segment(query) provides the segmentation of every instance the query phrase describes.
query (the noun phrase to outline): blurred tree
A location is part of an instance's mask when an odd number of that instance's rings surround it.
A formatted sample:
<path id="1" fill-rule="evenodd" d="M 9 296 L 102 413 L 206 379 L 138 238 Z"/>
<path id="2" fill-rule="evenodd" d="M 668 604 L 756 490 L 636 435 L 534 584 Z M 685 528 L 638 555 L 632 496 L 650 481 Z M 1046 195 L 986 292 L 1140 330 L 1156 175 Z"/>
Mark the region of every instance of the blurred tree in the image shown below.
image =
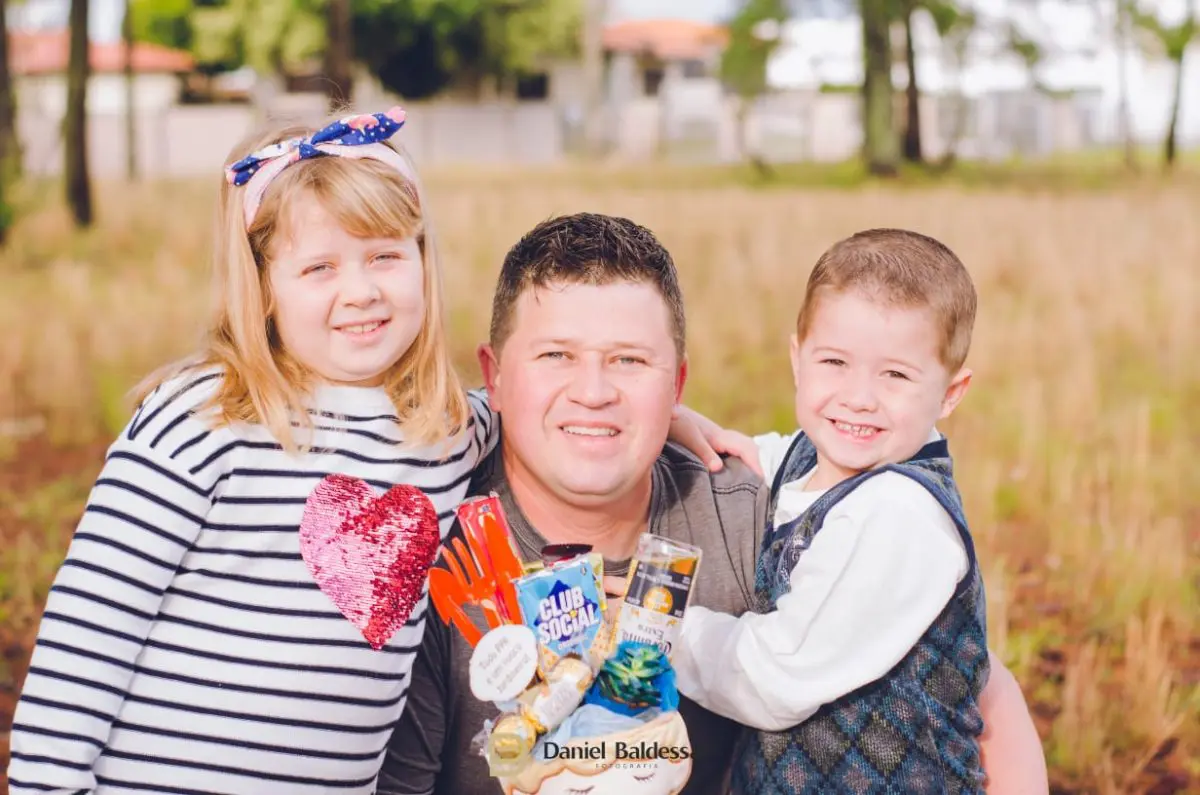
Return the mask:
<path id="1" fill-rule="evenodd" d="M 1022 31 L 1016 23 L 1010 20 L 1007 25 L 1007 44 L 1009 49 L 1023 62 L 1032 85 L 1037 90 L 1041 90 L 1043 85 L 1037 68 L 1045 61 L 1046 48 L 1034 38 Z"/>
<path id="2" fill-rule="evenodd" d="M 248 65 L 261 73 L 278 73 L 287 67 L 297 67 L 323 55 L 326 42 L 326 11 L 329 0 L 130 0 L 133 12 L 135 39 L 191 51 L 202 71 L 220 71 Z"/>
<path id="3" fill-rule="evenodd" d="M 756 99 L 767 91 L 767 66 L 771 55 L 778 46 L 782 37 L 782 25 L 789 15 L 785 0 L 746 0 L 728 24 L 729 43 L 722 55 L 720 73 L 724 84 L 738 97 L 738 147 L 742 157 L 748 160 L 766 177 L 771 172 L 761 153 L 749 151 L 746 128 L 750 110 Z"/>
<path id="4" fill-rule="evenodd" d="M 919 0 L 898 0 L 900 5 L 899 11 L 903 24 L 907 81 L 906 88 L 906 115 L 902 154 L 906 161 L 920 163 L 924 160 L 921 134 L 920 89 L 917 71 L 916 47 L 913 34 L 913 19 L 920 6 Z"/>
<path id="5" fill-rule="evenodd" d="M 134 40 L 132 20 L 132 0 L 125 0 L 125 6 L 122 27 L 124 80 L 125 86 L 125 128 L 126 150 L 126 175 L 128 180 L 133 181 L 137 179 L 137 148 L 135 86 L 133 63 L 133 52 Z"/>
<path id="6" fill-rule="evenodd" d="M 193 40 L 191 17 L 194 5 L 193 0 L 128 0 L 128 6 L 132 13 L 134 38 L 139 41 L 145 41 L 176 49 L 191 50 Z"/>
<path id="7" fill-rule="evenodd" d="M 0 182 L 19 170 L 18 141 L 16 130 L 16 111 L 15 90 L 10 70 L 5 2 L 0 2 Z"/>
<path id="8" fill-rule="evenodd" d="M 232 68 L 246 64 L 262 75 L 279 75 L 289 68 L 298 67 L 322 56 L 326 42 L 325 0 L 229 0 L 219 3 L 196 0 L 192 16 L 193 34 L 192 51 L 198 61 L 217 67 Z"/>
<path id="9" fill-rule="evenodd" d="M 583 147 L 585 156 L 597 158 L 603 154 L 606 142 L 604 112 L 606 96 L 605 84 L 603 29 L 607 15 L 607 0 L 583 0 L 585 5 L 580 27 L 580 49 L 583 77 Z"/>
<path id="10" fill-rule="evenodd" d="M 1163 162 L 1167 169 L 1172 168 L 1177 158 L 1177 133 L 1183 90 L 1185 60 L 1188 48 L 1199 31 L 1196 6 L 1200 0 L 1185 0 L 1186 6 L 1183 19 L 1177 24 L 1172 25 L 1162 22 L 1154 12 L 1145 11 L 1135 4 L 1131 5 L 1130 11 L 1134 25 L 1146 34 L 1148 49 L 1157 50 L 1173 64 L 1175 74 L 1171 109 L 1163 144 Z"/>
<path id="11" fill-rule="evenodd" d="M 863 154 L 869 173 L 888 177 L 897 173 L 899 157 L 899 142 L 893 122 L 892 52 L 890 30 L 894 16 L 892 0 L 859 0 L 862 25 L 864 68 L 864 79 L 862 88 L 863 110 L 862 114 L 864 138 Z"/>
<path id="12" fill-rule="evenodd" d="M 9 182 L 19 165 L 18 142 L 15 125 L 15 93 L 9 65 L 7 26 L 4 0 L 0 0 L 0 246 L 5 242 L 12 219 L 11 199 L 9 197 Z"/>
<path id="13" fill-rule="evenodd" d="M 325 75 L 328 81 L 327 92 L 331 111 L 351 104 L 353 84 L 352 71 L 353 54 L 351 0 L 328 0 L 326 15 L 327 43 L 324 54 L 325 62 Z"/>
<path id="14" fill-rule="evenodd" d="M 355 3 L 354 36 L 361 58 L 387 88 L 413 100 L 427 97 L 449 87 L 477 95 L 527 72 L 537 70 L 545 58 L 578 54 L 583 8 L 581 0 L 361 0 Z"/>
<path id="15" fill-rule="evenodd" d="M 1131 0 L 1116 0 L 1115 28 L 1118 63 L 1118 79 L 1117 118 L 1125 167 L 1131 171 L 1137 169 L 1136 152 L 1129 102 L 1128 55 L 1132 23 Z"/>
<path id="16" fill-rule="evenodd" d="M 87 86 L 90 73 L 89 53 L 88 0 L 71 0 L 69 16 L 69 31 L 70 39 L 67 81 L 67 100 L 64 135 L 65 167 L 67 200 L 77 226 L 88 227 L 94 222 L 87 155 L 87 125 L 86 106 Z"/>
<path id="17" fill-rule="evenodd" d="M 939 38 L 948 57 L 948 70 L 959 84 L 959 90 L 952 93 L 948 99 L 954 99 L 952 127 L 946 141 L 940 163 L 941 167 L 949 167 L 956 161 L 958 147 L 966 130 L 969 105 L 961 89 L 961 77 L 965 67 L 971 37 L 977 26 L 978 18 L 974 11 L 959 6 L 946 0 L 925 0 L 924 6 L 931 16 Z"/>
<path id="18" fill-rule="evenodd" d="M 202 70 L 216 71 L 248 65 L 261 73 L 275 73 L 325 57 L 332 15 L 343 21 L 346 10 L 350 10 L 350 27 L 342 28 L 359 59 L 391 90 L 410 98 L 425 98 L 451 86 L 478 92 L 488 83 L 495 85 L 537 68 L 542 58 L 577 53 L 583 0 L 326 0 L 132 0 L 136 38 L 191 51 Z M 340 87 L 341 73 L 326 72 Z"/>
<path id="19" fill-rule="evenodd" d="M 956 27 L 967 21 L 968 14 L 953 0 L 894 0 L 895 6 L 893 10 L 894 16 L 902 21 L 904 38 L 904 52 L 907 78 L 906 93 L 906 114 L 902 152 L 905 160 L 915 163 L 924 163 L 924 151 L 922 139 L 921 104 L 921 94 L 916 43 L 913 30 L 914 18 L 923 11 L 929 14 L 943 43 L 949 43 L 949 37 Z"/>

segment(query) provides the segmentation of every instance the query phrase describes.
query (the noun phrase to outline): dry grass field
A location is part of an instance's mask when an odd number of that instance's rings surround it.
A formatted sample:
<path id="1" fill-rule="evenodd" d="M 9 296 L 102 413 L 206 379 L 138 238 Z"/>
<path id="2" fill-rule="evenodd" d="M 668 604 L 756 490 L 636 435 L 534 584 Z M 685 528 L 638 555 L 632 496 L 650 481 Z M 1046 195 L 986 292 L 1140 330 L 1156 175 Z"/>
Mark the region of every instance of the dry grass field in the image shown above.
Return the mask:
<path id="1" fill-rule="evenodd" d="M 1200 356 L 1200 194 L 1193 183 L 1142 183 L 1084 191 L 938 186 L 844 190 L 758 189 L 717 181 L 656 187 L 613 180 L 471 178 L 458 174 L 430 181 L 447 276 L 451 336 L 462 371 L 475 383 L 474 347 L 486 334 L 494 276 L 505 249 L 536 222 L 554 213 L 589 209 L 629 215 L 655 230 L 676 256 L 688 306 L 691 373 L 685 400 L 727 425 L 752 432 L 792 426 L 786 341 L 809 269 L 822 249 L 839 237 L 870 225 L 907 226 L 938 236 L 959 253 L 976 279 L 982 306 L 970 361 L 976 375 L 972 393 L 944 429 L 948 434 L 987 582 L 991 643 L 1018 676 L 1031 703 L 1058 793 L 1171 793 L 1200 791 L 1200 564 Z M 100 225 L 86 234 L 73 234 L 55 193 L 24 217 L 0 258 L 0 657 L 1 731 L 6 729 L 42 603 L 110 440 L 130 416 L 126 392 L 146 371 L 192 348 L 206 318 L 210 184 L 97 185 Z"/>

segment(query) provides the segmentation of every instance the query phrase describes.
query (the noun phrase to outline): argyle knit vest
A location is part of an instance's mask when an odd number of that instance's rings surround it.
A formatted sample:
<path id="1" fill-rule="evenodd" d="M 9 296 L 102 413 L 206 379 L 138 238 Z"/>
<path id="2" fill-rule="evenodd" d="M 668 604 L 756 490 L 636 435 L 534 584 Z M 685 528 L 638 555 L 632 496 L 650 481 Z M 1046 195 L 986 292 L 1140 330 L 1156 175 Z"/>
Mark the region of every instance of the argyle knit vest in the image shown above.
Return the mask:
<path id="1" fill-rule="evenodd" d="M 911 478 L 927 489 L 954 520 L 968 554 L 969 570 L 945 608 L 906 656 L 880 679 L 828 703 L 802 724 L 780 732 L 747 730 L 737 752 L 732 773 L 733 792 L 748 795 L 834 793 L 865 795 L 900 793 L 983 794 L 984 777 L 977 740 L 983 727 L 978 701 L 989 674 L 984 590 L 945 439 L 929 443 L 906 462 L 865 471 L 827 490 L 803 515 L 777 528 L 768 528 L 756 570 L 756 592 L 760 610 L 769 612 L 790 589 L 790 573 L 821 528 L 830 509 L 868 479 L 889 471 Z M 781 485 L 800 477 L 816 465 L 816 451 L 802 432 L 789 450 L 774 480 L 768 517 L 773 517 Z"/>

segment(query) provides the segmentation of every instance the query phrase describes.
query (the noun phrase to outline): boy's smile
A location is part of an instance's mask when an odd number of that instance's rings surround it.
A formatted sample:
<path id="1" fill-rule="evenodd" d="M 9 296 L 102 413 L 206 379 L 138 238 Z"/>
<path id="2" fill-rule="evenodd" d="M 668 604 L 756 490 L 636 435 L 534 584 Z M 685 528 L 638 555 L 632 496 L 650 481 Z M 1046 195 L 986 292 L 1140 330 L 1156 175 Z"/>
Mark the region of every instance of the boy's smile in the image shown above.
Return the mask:
<path id="1" fill-rule="evenodd" d="M 818 467 L 807 488 L 824 489 L 869 468 L 908 459 L 927 442 L 937 420 L 949 415 L 965 393 L 971 374 L 965 369 L 951 376 L 938 357 L 940 337 L 931 312 L 927 309 L 886 305 L 859 291 L 826 294 L 817 304 L 805 340 L 792 339 L 791 356 L 796 388 L 797 421 L 818 449 Z"/>

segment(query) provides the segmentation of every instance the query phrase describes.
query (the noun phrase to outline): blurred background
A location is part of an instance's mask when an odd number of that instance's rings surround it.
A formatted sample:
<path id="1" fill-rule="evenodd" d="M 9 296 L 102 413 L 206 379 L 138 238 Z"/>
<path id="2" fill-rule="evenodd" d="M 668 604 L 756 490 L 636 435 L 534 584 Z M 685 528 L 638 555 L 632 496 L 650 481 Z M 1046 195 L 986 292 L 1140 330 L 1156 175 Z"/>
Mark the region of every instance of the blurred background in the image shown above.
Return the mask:
<path id="1" fill-rule="evenodd" d="M 409 118 L 400 136 L 425 174 L 445 261 L 451 343 L 467 382 L 480 382 L 472 350 L 487 334 L 492 286 L 505 250 L 550 214 L 590 210 L 626 215 L 654 229 L 676 256 L 688 304 L 691 371 L 685 401 L 723 423 L 751 433 L 793 427 L 786 344 L 812 263 L 836 239 L 868 226 L 906 226 L 941 238 L 964 259 L 980 291 L 981 309 L 969 364 L 977 373 L 970 396 L 946 425 L 987 585 L 991 642 L 1020 680 L 1042 737 L 1055 793 L 1200 793 L 1200 356 L 1200 0 L 0 0 L 0 771 L 6 766 L 9 727 L 43 604 L 107 447 L 131 415 L 128 390 L 152 369 L 195 348 L 207 318 L 212 204 L 233 144 L 268 120 L 321 120 L 333 106 L 373 112 L 400 102 Z"/>

